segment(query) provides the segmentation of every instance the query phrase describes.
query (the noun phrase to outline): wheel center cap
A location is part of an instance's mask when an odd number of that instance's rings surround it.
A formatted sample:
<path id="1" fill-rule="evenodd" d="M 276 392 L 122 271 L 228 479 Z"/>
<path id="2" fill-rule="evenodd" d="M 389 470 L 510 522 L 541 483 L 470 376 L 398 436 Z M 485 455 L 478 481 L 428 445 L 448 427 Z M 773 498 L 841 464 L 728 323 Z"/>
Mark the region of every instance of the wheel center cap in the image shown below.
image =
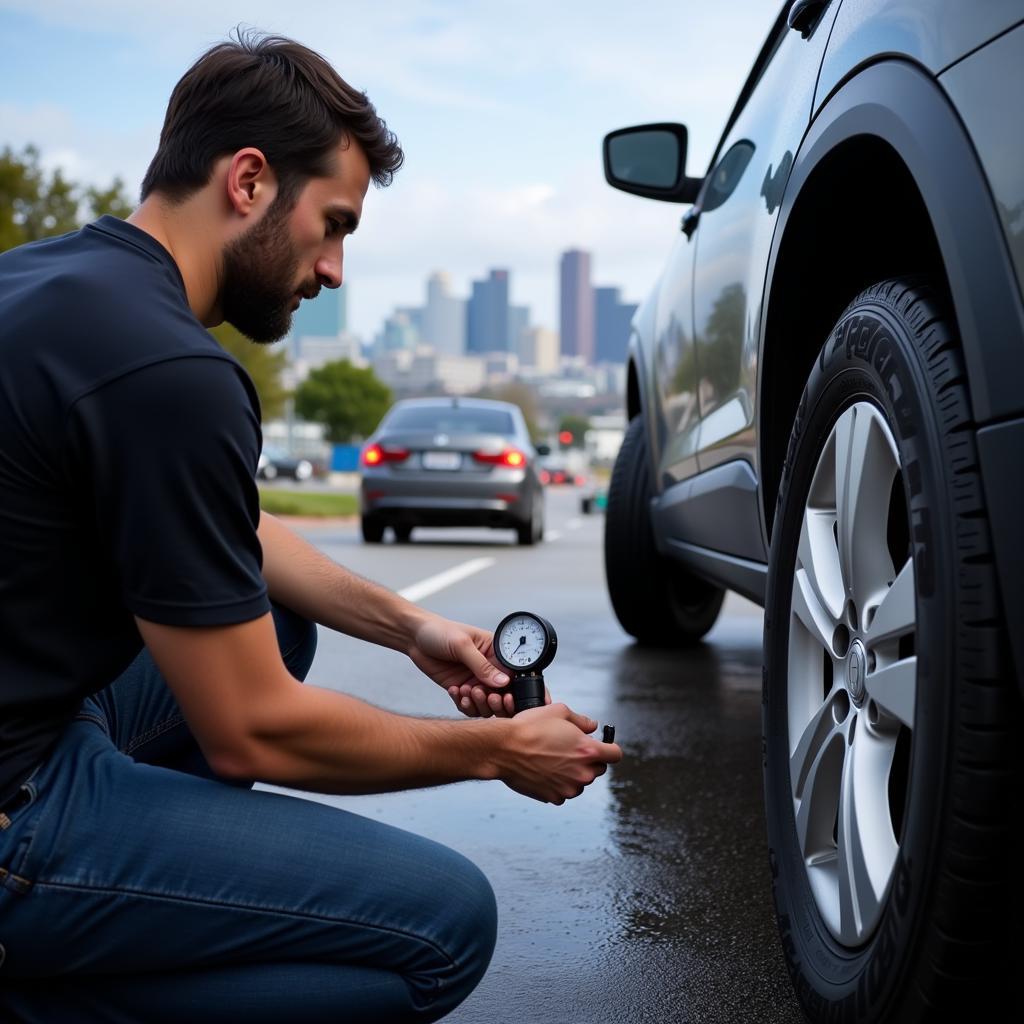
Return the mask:
<path id="1" fill-rule="evenodd" d="M 865 679 L 867 672 L 867 658 L 865 649 L 860 639 L 855 639 L 851 645 L 847 661 L 847 680 L 849 693 L 853 701 L 857 706 L 861 705 L 866 695 Z"/>

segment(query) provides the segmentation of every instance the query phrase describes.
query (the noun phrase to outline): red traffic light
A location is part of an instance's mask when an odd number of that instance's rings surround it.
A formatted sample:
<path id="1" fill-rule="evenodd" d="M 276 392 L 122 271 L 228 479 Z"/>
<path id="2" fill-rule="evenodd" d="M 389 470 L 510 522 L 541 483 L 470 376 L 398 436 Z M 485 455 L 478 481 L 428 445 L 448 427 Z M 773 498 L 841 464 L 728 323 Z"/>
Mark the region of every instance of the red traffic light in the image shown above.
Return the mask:
<path id="1" fill-rule="evenodd" d="M 570 445 L 573 441 L 573 435 L 571 431 L 567 430 L 564 430 L 559 433 L 559 441 L 561 444 Z"/>

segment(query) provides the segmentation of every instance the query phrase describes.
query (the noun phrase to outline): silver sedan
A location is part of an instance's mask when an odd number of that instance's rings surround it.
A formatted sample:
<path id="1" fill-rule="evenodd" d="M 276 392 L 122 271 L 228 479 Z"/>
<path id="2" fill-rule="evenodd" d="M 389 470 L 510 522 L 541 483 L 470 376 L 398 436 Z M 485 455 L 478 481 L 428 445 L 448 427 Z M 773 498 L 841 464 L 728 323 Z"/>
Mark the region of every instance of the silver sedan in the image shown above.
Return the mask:
<path id="1" fill-rule="evenodd" d="M 362 536 L 367 543 L 380 543 L 386 528 L 391 526 L 398 541 L 407 541 L 416 526 L 483 526 L 516 529 L 519 544 L 530 545 L 542 540 L 544 521 L 543 493 L 535 465 L 537 456 L 520 409 L 512 403 L 478 399 L 440 398 L 402 400 L 393 405 L 361 452 L 362 479 L 360 489 Z"/>

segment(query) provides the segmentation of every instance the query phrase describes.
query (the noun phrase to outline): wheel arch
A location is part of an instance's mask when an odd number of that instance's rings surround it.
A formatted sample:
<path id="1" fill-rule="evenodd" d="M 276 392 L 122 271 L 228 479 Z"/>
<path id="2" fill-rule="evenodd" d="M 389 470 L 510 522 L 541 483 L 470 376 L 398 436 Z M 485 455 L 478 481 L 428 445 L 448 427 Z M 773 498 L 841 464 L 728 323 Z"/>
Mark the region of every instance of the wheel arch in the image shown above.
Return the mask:
<path id="1" fill-rule="evenodd" d="M 884 278 L 914 272 L 927 273 L 947 292 L 963 344 L 975 420 L 980 423 L 1012 414 L 1022 405 L 1015 388 L 1024 371 L 1024 313 L 1001 225 L 983 171 L 957 115 L 935 80 L 906 61 L 885 61 L 866 68 L 833 95 L 812 124 L 795 159 L 769 257 L 759 365 L 758 455 L 765 533 L 770 539 L 787 440 L 802 390 L 821 345 L 848 302 L 865 287 Z M 1009 335 L 1006 345 L 984 345 L 982 339 Z"/>

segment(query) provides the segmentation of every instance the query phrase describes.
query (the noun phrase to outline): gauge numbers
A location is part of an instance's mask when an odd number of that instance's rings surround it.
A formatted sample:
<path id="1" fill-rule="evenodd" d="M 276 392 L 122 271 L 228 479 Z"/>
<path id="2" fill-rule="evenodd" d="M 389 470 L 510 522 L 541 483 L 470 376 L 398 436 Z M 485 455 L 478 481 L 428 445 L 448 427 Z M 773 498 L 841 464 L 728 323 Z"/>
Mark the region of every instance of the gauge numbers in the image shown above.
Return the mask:
<path id="1" fill-rule="evenodd" d="M 503 625 L 498 638 L 499 650 L 503 660 L 510 665 L 523 668 L 534 664 L 540 660 L 547 646 L 548 638 L 545 629 L 534 616 L 522 614 L 512 618 Z"/>

